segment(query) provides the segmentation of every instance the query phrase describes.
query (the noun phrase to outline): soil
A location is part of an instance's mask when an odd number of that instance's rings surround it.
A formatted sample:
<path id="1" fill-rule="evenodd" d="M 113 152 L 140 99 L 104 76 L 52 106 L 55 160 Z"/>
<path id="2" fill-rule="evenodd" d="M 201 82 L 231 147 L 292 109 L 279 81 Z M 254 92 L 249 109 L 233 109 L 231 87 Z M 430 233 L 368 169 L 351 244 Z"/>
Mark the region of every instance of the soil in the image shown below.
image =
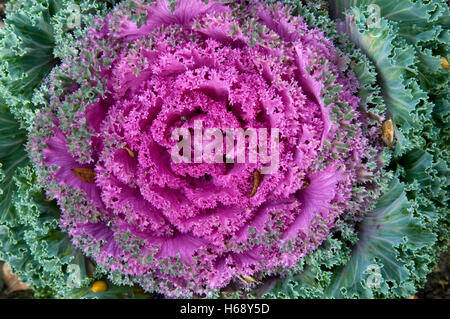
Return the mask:
<path id="1" fill-rule="evenodd" d="M 0 22 L 2 21 L 5 16 L 5 3 L 9 0 L 0 0 Z"/>
<path id="2" fill-rule="evenodd" d="M 26 284 L 22 283 L 16 275 L 12 274 L 8 266 L 4 263 L 0 261 L 0 299 L 28 299 L 33 297 L 33 292 Z"/>
<path id="3" fill-rule="evenodd" d="M 450 299 L 450 248 L 449 250 L 441 254 L 440 261 L 432 273 L 429 274 L 427 278 L 427 282 L 424 288 L 420 289 L 416 296 L 420 299 Z"/>

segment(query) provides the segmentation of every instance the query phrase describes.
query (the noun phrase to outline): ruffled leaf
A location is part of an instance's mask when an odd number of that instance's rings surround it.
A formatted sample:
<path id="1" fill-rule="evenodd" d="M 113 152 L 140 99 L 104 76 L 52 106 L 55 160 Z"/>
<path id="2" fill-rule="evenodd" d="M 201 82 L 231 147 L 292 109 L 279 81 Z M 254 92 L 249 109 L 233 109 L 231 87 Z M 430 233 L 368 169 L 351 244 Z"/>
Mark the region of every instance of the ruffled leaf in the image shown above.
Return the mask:
<path id="1" fill-rule="evenodd" d="M 353 42 L 373 61 L 376 66 L 379 77 L 379 81 L 382 88 L 383 97 L 387 106 L 389 115 L 392 119 L 396 127 L 396 135 L 397 139 L 396 154 L 400 154 L 416 146 L 425 143 L 419 136 L 424 124 L 419 120 L 417 107 L 422 100 L 426 100 L 427 96 L 418 86 L 418 84 L 407 78 L 407 72 L 416 72 L 414 68 L 416 61 L 414 48 L 404 43 L 399 44 L 395 47 L 396 33 L 396 29 L 385 19 L 380 19 L 380 28 L 371 27 L 367 29 L 368 17 L 357 8 L 353 8 L 353 14 L 347 14 L 345 21 L 342 26 Z"/>
<path id="2" fill-rule="evenodd" d="M 36 291 L 37 296 L 44 297 L 64 296 L 70 289 L 71 285 L 88 285 L 92 279 L 88 275 L 89 263 L 80 251 L 73 246 L 67 234 L 63 233 L 58 226 L 59 209 L 54 202 L 48 201 L 33 178 L 33 175 L 28 167 L 22 169 L 17 173 L 14 184 L 17 188 L 12 201 L 16 213 L 15 225 L 7 224 L 0 225 L 0 259 L 5 260 L 20 278 Z M 71 273 L 76 270 L 76 274 Z M 74 283 L 71 278 L 75 279 Z"/>
<path id="3" fill-rule="evenodd" d="M 350 260 L 334 272 L 330 285 L 326 291 L 326 296 L 335 298 L 350 297 L 372 298 L 378 294 L 388 296 L 390 287 L 394 287 L 399 296 L 404 296 L 414 292 L 414 286 L 404 284 L 410 279 L 410 274 L 399 254 L 396 250 L 401 244 L 406 244 L 411 248 L 418 248 L 428 245 L 432 245 L 436 239 L 434 234 L 422 228 L 417 219 L 413 218 L 410 212 L 412 204 L 407 199 L 404 185 L 394 178 L 390 190 L 378 201 L 375 211 L 369 214 L 361 223 L 359 229 L 359 240 L 353 250 Z M 370 268 L 378 268 L 381 274 L 379 286 L 372 289 L 367 283 Z"/>
<path id="4" fill-rule="evenodd" d="M 28 161 L 27 155 L 24 148 L 24 144 L 26 140 L 26 135 L 24 131 L 19 128 L 19 125 L 12 115 L 8 112 L 5 107 L 0 106 L 0 223 L 4 224 L 13 225 L 17 224 L 17 215 L 14 206 L 14 198 L 16 190 L 16 185 L 14 184 L 13 177 L 15 175 L 17 167 L 23 167 Z"/>
<path id="5" fill-rule="evenodd" d="M 36 1 L 32 4 L 22 3 L 22 6 L 17 5 L 9 10 L 7 17 L 4 21 L 6 26 L 0 29 L 0 51 L 1 69 L 0 67 L 1 92 L 8 105 L 14 106 L 23 103 L 28 104 L 32 96 L 34 89 L 38 87 L 44 78 L 51 70 L 56 65 L 57 61 L 53 55 L 54 40 L 53 29 L 50 19 L 57 9 L 57 2 L 52 0 L 46 1 Z"/>

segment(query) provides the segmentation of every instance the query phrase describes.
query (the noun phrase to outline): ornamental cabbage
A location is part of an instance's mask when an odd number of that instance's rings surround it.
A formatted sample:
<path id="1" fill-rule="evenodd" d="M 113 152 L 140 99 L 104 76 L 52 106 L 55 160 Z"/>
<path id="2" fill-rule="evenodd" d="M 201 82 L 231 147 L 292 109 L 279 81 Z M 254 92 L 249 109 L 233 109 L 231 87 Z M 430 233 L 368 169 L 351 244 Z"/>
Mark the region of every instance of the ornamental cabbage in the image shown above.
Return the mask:
<path id="1" fill-rule="evenodd" d="M 56 198 L 62 209 L 61 224 L 82 250 L 111 271 L 117 270 L 136 279 L 145 289 L 175 296 L 206 293 L 225 287 L 237 276 L 249 276 L 261 281 L 264 274 L 279 272 L 296 264 L 298 259 L 320 245 L 341 214 L 359 215 L 364 206 L 364 198 L 352 195 L 353 186 L 370 174 L 369 161 L 381 146 L 379 142 L 370 143 L 370 135 L 379 131 L 367 127 L 358 111 L 359 98 L 355 95 L 359 84 L 343 55 L 319 30 L 310 30 L 300 18 L 290 18 L 288 8 L 281 6 L 228 7 L 220 3 L 182 0 L 177 3 L 172 13 L 163 0 L 138 10 L 148 11 L 146 22 L 139 28 L 126 13 L 128 9 L 117 9 L 105 19 L 99 19 L 78 44 L 79 52 L 76 58 L 63 62 L 53 71 L 66 80 L 72 79 L 73 85 L 61 88 L 55 80 L 49 89 L 50 104 L 36 120 L 36 133 L 32 133 L 29 148 L 41 175 L 45 171 L 44 188 Z M 207 128 L 219 128 L 225 131 L 230 128 L 277 128 L 279 132 L 277 167 L 267 174 L 259 175 L 265 168 L 260 150 L 256 163 L 237 161 L 238 152 L 227 153 L 226 161 L 208 162 L 194 163 L 172 161 L 170 154 L 176 142 L 171 137 L 176 127 L 195 131 L 197 121 Z M 103 92 L 96 95 L 92 88 L 102 85 Z M 275 141 L 271 130 L 271 153 Z M 209 143 L 205 134 L 201 143 Z"/>
<path id="2" fill-rule="evenodd" d="M 413 293 L 448 240 L 448 143 L 448 85 L 434 83 L 432 77 L 448 83 L 448 71 L 441 65 L 448 53 L 448 9 L 439 1 L 400 1 L 394 8 L 386 1 L 333 2 L 330 7 L 324 2 L 302 5 L 300 1 L 232 3 L 199 0 L 157 1 L 147 4 L 136 1 L 85 2 L 42 0 L 35 3 L 27 0 L 13 2 L 0 40 L 3 65 L 0 80 L 1 121 L 7 125 L 2 141 L 0 188 L 4 193 L 0 199 L 0 257 L 7 260 L 20 275 L 44 296 L 89 297 L 83 287 L 104 274 L 117 286 L 138 285 L 147 293 L 158 292 L 168 297 L 261 296 L 281 298 L 404 297 Z M 414 27 L 403 11 L 419 14 L 422 6 L 428 8 Z M 73 8 L 83 13 L 77 26 L 70 26 Z M 76 289 L 68 281 L 74 264 L 79 278 Z M 179 144 L 187 139 L 195 147 L 180 155 Z M 31 265 L 22 264 L 19 251 L 30 256 Z M 368 5 L 381 15 L 374 24 Z M 116 287 L 116 296 L 133 290 Z M 371 271 L 377 272 L 376 283 L 370 282 Z"/>

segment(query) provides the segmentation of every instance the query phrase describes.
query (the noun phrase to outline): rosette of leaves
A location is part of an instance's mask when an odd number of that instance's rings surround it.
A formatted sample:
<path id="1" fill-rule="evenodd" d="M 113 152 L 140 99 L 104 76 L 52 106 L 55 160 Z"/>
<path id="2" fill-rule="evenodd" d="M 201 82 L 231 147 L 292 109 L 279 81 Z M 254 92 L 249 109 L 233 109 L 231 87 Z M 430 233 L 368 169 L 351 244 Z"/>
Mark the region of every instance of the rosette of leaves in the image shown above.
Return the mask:
<path id="1" fill-rule="evenodd" d="M 241 5 L 182 0 L 172 8 L 164 1 L 138 7 L 135 14 L 144 11 L 148 15 L 140 25 L 132 21 L 132 3 L 121 3 L 105 18 L 98 18 L 77 43 L 78 53 L 62 60 L 49 77 L 49 85 L 42 87 L 49 94 L 50 104 L 37 116 L 28 148 L 40 180 L 48 194 L 57 200 L 61 208 L 61 224 L 73 238 L 76 245 L 108 271 L 140 285 L 148 292 L 156 291 L 171 297 L 206 295 L 214 296 L 225 286 L 238 284 L 242 292 L 271 275 L 296 272 L 298 260 L 314 251 L 321 243 L 339 218 L 359 219 L 380 191 L 384 148 L 378 137 L 382 122 L 370 119 L 371 109 L 382 119 L 380 108 L 368 106 L 364 115 L 358 111 L 360 99 L 355 95 L 359 85 L 346 57 L 316 28 L 309 29 L 300 17 L 292 17 L 287 6 L 256 3 Z M 177 127 L 196 131 L 196 121 L 204 122 L 206 128 L 276 128 L 279 132 L 279 169 L 263 177 L 264 165 L 261 158 L 254 163 L 236 163 L 235 155 L 227 151 L 227 159 L 218 162 L 182 163 L 171 160 L 170 155 L 175 142 L 170 133 Z M 367 176 L 372 176 L 372 184 L 366 185 Z M 272 152 L 275 143 L 271 135 Z"/>
<path id="2" fill-rule="evenodd" d="M 383 153 L 373 152 L 371 160 L 359 173 L 365 180 L 352 189 L 357 198 L 364 198 L 366 191 L 373 200 L 364 204 L 361 212 L 353 215 L 343 214 L 335 220 L 335 226 L 318 248 L 311 250 L 287 271 L 266 273 L 262 276 L 254 275 L 261 283 L 256 283 L 255 278 L 241 275 L 224 292 L 225 296 L 234 297 L 245 295 L 284 298 L 341 298 L 406 297 L 412 295 L 436 262 L 439 251 L 447 246 L 448 238 L 448 209 L 446 205 L 448 190 L 448 73 L 442 62 L 448 53 L 448 9 L 443 1 L 374 1 L 381 9 L 380 25 L 374 26 L 368 1 L 336 1 L 328 12 L 328 3 L 320 2 L 304 5 L 297 1 L 286 1 L 293 16 L 301 16 L 311 29 L 318 28 L 342 50 L 342 64 L 350 66 L 360 83 L 357 94 L 360 100 L 358 110 L 366 121 L 363 125 L 371 142 L 381 145 L 380 128 L 386 112 L 395 129 L 395 137 Z M 74 80 L 62 72 L 48 74 L 60 60 L 75 58 L 79 53 L 73 43 L 85 34 L 83 26 L 92 25 L 94 13 L 104 19 L 106 12 L 112 12 L 112 2 L 54 1 L 13 1 L 7 26 L 17 37 L 2 37 L 2 52 L 6 62 L 2 67 L 1 99 L 5 105 L 4 118 L 9 128 L 2 137 L 9 152 L 12 144 L 23 150 L 22 144 L 41 110 L 51 105 L 55 82 L 64 94 L 74 89 Z M 85 272 L 84 257 L 72 245 L 68 236 L 59 229 L 60 209 L 54 202 L 47 203 L 41 187 L 42 172 L 29 165 L 22 150 L 2 156 L 2 212 L 2 258 L 8 261 L 27 283 L 51 295 L 70 296 L 72 292 L 67 285 L 67 266 L 75 261 Z M 72 3 L 78 6 L 83 14 L 78 28 L 67 28 L 67 22 L 73 12 L 66 8 Z M 137 2 L 129 2 L 135 9 L 137 25 L 145 27 L 146 13 Z M 90 277 L 82 275 L 84 288 L 75 291 L 74 297 L 87 296 Z M 41 43 L 29 40 L 34 28 L 41 30 L 47 39 Z M 127 277 L 110 272 L 110 279 L 117 284 L 132 284 Z M 98 85 L 84 92 L 88 98 L 106 89 Z M 43 59 L 30 68 L 29 58 L 33 51 Z M 73 112 L 78 109 L 68 103 L 64 112 Z M 97 267 L 96 273 L 108 273 L 107 269 Z M 166 13 L 176 10 L 173 2 Z M 336 24 L 329 19 L 329 13 L 336 19 Z M 23 87 L 19 78 L 29 83 Z M 387 164 L 386 173 L 379 168 Z"/>

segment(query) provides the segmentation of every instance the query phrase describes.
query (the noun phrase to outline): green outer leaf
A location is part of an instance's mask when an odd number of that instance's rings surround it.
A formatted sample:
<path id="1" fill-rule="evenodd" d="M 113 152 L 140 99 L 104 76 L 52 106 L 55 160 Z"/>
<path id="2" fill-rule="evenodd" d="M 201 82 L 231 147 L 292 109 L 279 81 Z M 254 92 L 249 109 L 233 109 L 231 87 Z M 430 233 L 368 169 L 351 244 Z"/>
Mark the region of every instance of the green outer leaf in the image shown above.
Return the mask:
<path id="1" fill-rule="evenodd" d="M 380 22 L 380 28 L 366 28 L 367 16 L 357 8 L 353 8 L 351 13 L 347 13 L 344 25 L 345 29 L 351 40 L 373 61 L 376 66 L 384 99 L 388 108 L 388 112 L 396 127 L 396 131 L 397 140 L 395 153 L 398 155 L 405 153 L 404 152 L 424 143 L 420 135 L 423 128 L 423 122 L 419 120 L 416 108 L 421 100 L 427 100 L 426 94 L 419 88 L 417 84 L 407 79 L 407 72 L 415 72 L 414 65 L 416 61 L 414 48 L 403 42 L 396 47 L 396 30 L 393 25 L 383 18 Z"/>
<path id="2" fill-rule="evenodd" d="M 358 7 L 367 10 L 369 5 L 374 4 L 380 7 L 382 16 L 387 19 L 400 21 L 408 23 L 413 23 L 417 24 L 423 22 L 428 22 L 431 16 L 430 13 L 435 9 L 435 5 L 440 4 L 446 4 L 442 1 L 432 1 L 432 3 L 425 4 L 423 1 L 419 1 L 413 2 L 409 0 L 399 0 L 395 1 L 383 0 L 330 0 L 331 10 L 332 16 L 342 18 L 345 11 L 352 7 Z"/>
<path id="3" fill-rule="evenodd" d="M 450 33 L 449 29 L 450 23 L 450 15 L 447 1 L 443 0 L 418 1 L 404 0 L 391 1 L 387 0 L 334 0 L 330 1 L 331 11 L 335 17 L 343 18 L 343 13 L 348 9 L 355 6 L 362 10 L 368 10 L 368 5 L 375 5 L 379 7 L 382 18 L 395 22 L 398 27 L 396 38 L 402 38 L 414 47 L 417 52 L 418 64 L 417 62 L 418 71 L 417 76 L 421 83 L 422 89 L 425 89 L 435 103 L 434 95 L 445 94 L 449 92 L 449 80 L 450 70 L 442 68 L 440 56 L 450 58 L 449 53 Z"/>
<path id="4" fill-rule="evenodd" d="M 54 41 L 53 28 L 49 21 L 54 12 L 54 1 L 48 1 L 40 0 L 26 6 L 20 6 L 15 10 L 8 10 L 7 16 L 5 20 L 5 27 L 0 29 L 0 58 L 1 62 L 0 73 L 0 92 L 6 102 L 10 106 L 16 106 L 22 104 L 29 104 L 35 88 L 39 87 L 43 79 L 51 70 L 57 62 L 53 54 Z"/>
<path id="5" fill-rule="evenodd" d="M 343 265 L 349 258 L 350 250 L 341 239 L 334 238 L 335 234 L 330 234 L 318 249 L 299 261 L 299 273 L 295 275 L 291 275 L 285 278 L 274 278 L 268 281 L 265 285 L 254 292 L 253 297 L 278 298 L 298 298 L 303 299 L 320 298 L 324 298 L 324 293 L 326 288 L 329 284 L 333 273 L 330 270 L 337 265 Z"/>
<path id="6" fill-rule="evenodd" d="M 72 290 L 70 294 L 66 296 L 66 298 L 73 299 L 131 299 L 146 299 L 150 298 L 140 288 L 136 288 L 124 286 L 115 286 L 108 283 L 108 290 L 104 292 L 98 292 L 96 293 L 92 292 L 91 287 L 86 287 Z"/>
<path id="7" fill-rule="evenodd" d="M 58 226 L 59 209 L 55 202 L 48 202 L 35 179 L 30 166 L 19 170 L 14 181 L 18 188 L 13 199 L 14 207 L 17 211 L 15 225 L 6 224 L 0 225 L 0 259 L 5 260 L 19 277 L 37 292 L 38 297 L 61 297 L 68 293 L 71 289 L 68 285 L 70 275 L 68 266 L 72 265 L 79 269 L 79 279 L 82 286 L 89 284 L 92 280 L 88 275 L 88 262 L 81 252 L 72 245 L 68 235 L 60 230 Z"/>
<path id="8" fill-rule="evenodd" d="M 334 274 L 325 295 L 332 298 L 353 297 L 370 298 L 374 297 L 374 292 L 362 283 L 368 278 L 365 272 L 372 263 L 381 267 L 381 275 L 384 280 L 390 282 L 396 287 L 399 294 L 405 296 L 414 293 L 414 286 L 404 285 L 410 278 L 409 270 L 405 267 L 405 262 L 399 258 L 399 253 L 394 249 L 403 244 L 407 244 L 409 248 L 420 248 L 426 245 L 432 245 L 436 239 L 433 233 L 422 228 L 417 220 L 413 218 L 410 212 L 412 206 L 406 196 L 404 185 L 395 178 L 390 189 L 377 203 L 376 210 L 368 215 L 360 225 L 359 240 L 349 260 L 345 266 L 339 268 Z M 377 292 L 388 295 L 389 286 L 383 282 Z M 345 286 L 345 291 L 341 290 Z"/>
<path id="9" fill-rule="evenodd" d="M 24 148 L 24 144 L 26 140 L 26 133 L 19 128 L 19 124 L 13 117 L 4 107 L 0 106 L 0 223 L 4 223 L 9 225 L 13 225 L 17 224 L 17 214 L 14 206 L 14 194 L 16 191 L 16 185 L 14 184 L 13 177 L 15 175 L 17 167 L 22 167 L 27 164 L 28 158 Z"/>
<path id="10" fill-rule="evenodd" d="M 438 22 L 442 24 L 449 24 L 448 5 L 445 0 L 417 1 L 405 0 L 389 1 L 391 0 L 330 0 L 331 14 L 334 18 L 343 18 L 343 13 L 348 9 L 352 7 L 358 7 L 367 11 L 370 4 L 379 6 L 381 15 L 382 16 L 387 19 L 400 22 L 403 24 L 418 25 L 424 25 L 433 22 Z"/>
<path id="11" fill-rule="evenodd" d="M 415 1 L 403 0 L 395 1 L 375 0 L 339 1 L 334 2 L 334 8 L 341 7 L 337 11 L 348 9 L 346 19 L 346 30 L 352 32 L 352 39 L 366 51 L 375 60 L 382 79 L 389 69 L 389 64 L 379 62 L 380 51 L 386 53 L 382 56 L 392 61 L 392 65 L 398 66 L 398 61 L 407 61 L 410 55 L 410 61 L 400 66 L 403 70 L 399 78 L 404 88 L 402 98 L 406 96 L 417 105 L 413 110 L 410 123 L 417 123 L 416 116 L 423 124 L 414 128 L 416 136 L 412 135 L 401 121 L 397 131 L 402 149 L 397 148 L 396 157 L 391 165 L 397 172 L 405 187 L 405 191 L 411 204 L 415 222 L 435 236 L 437 240 L 417 248 L 409 243 L 404 245 L 396 252 L 401 253 L 404 263 L 403 272 L 407 269 L 409 273 L 408 281 L 404 282 L 405 287 L 419 286 L 423 283 L 432 266 L 436 263 L 440 252 L 447 247 L 449 239 L 449 223 L 448 192 L 449 188 L 448 121 L 449 71 L 442 68 L 440 56 L 448 57 L 448 50 L 450 39 L 448 35 L 448 7 L 446 1 Z M 374 3 L 380 6 L 383 18 L 380 29 L 366 28 L 364 11 L 369 3 Z M 389 50 L 380 50 L 381 45 L 377 44 L 377 40 L 387 34 L 392 50 L 388 56 Z M 390 84 L 383 86 L 384 96 L 396 96 L 402 91 L 388 93 L 392 88 Z M 392 290 L 399 296 L 408 296 L 399 287 Z M 354 23 L 351 19 L 352 14 L 362 19 Z M 401 51 L 409 52 L 406 58 L 401 58 Z M 343 16 L 342 12 L 334 12 L 335 17 Z M 405 12 L 414 19 L 404 19 Z M 394 107 L 390 109 L 394 114 L 399 110 Z M 392 103 L 387 98 L 388 106 L 393 107 Z M 349 9 L 351 4 L 358 7 Z M 387 83 L 393 82 L 388 78 Z"/>
<path id="12" fill-rule="evenodd" d="M 59 216 L 59 208 L 52 202 L 47 202 L 29 167 L 27 167 L 28 159 L 24 146 L 26 139 L 26 133 L 19 128 L 19 124 L 5 107 L 0 107 L 0 230 L 0 258 L 8 263 L 16 274 L 29 285 L 39 291 L 42 295 L 47 297 L 56 294 L 63 294 L 68 276 L 64 270 L 64 266 L 74 262 L 80 267 L 82 283 L 90 282 L 86 277 L 84 257 L 72 245 L 67 235 L 59 230 L 57 220 Z M 51 289 L 58 289 L 62 290 L 51 292 Z"/>

